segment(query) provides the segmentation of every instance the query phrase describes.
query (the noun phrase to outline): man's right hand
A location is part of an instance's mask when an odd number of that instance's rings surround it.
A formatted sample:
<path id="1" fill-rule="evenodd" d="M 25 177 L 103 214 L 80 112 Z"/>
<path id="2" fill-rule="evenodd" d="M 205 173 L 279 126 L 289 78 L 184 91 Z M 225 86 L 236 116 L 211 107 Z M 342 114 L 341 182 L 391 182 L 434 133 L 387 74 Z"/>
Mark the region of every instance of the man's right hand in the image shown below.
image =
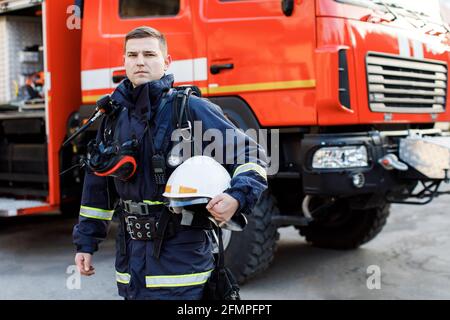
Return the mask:
<path id="1" fill-rule="evenodd" d="M 95 268 L 91 265 L 92 255 L 93 254 L 87 253 L 82 253 L 80 252 L 76 254 L 75 259 L 75 263 L 77 267 L 79 272 L 83 275 L 88 276 L 95 274 Z"/>

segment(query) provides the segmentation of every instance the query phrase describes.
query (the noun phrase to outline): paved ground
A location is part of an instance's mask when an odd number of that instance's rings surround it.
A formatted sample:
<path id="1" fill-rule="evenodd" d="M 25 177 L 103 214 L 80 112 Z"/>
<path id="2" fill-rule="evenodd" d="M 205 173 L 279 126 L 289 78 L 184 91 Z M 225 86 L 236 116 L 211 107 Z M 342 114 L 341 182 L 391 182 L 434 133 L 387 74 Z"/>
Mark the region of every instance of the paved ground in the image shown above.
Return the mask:
<path id="1" fill-rule="evenodd" d="M 307 245 L 294 228 L 280 229 L 281 236 L 274 264 L 264 275 L 254 279 L 241 288 L 242 298 L 247 299 L 433 299 L 450 299 L 450 195 L 438 199 L 426 206 L 393 206 L 386 226 L 378 237 L 357 250 L 345 252 L 313 248 Z M 113 256 L 114 248 L 113 237 L 116 230 L 113 226 L 107 241 L 103 243 L 101 251 L 94 256 L 95 276 L 81 279 L 81 289 L 67 289 L 78 284 L 72 272 L 74 250 L 71 244 L 71 229 L 76 220 L 49 215 L 0 220 L 0 295 L 0 299 L 119 299 L 114 282 Z M 369 290 L 366 283 L 374 284 L 377 269 L 366 269 L 374 264 L 381 272 L 381 288 Z"/>

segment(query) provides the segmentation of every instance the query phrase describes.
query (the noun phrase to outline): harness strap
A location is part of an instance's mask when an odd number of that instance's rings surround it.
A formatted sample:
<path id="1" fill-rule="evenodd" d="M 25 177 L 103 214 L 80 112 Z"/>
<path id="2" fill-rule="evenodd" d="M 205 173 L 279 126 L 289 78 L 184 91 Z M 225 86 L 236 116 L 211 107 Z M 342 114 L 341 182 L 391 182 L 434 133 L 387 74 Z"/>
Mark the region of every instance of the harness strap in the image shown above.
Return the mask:
<path id="1" fill-rule="evenodd" d="M 148 129 L 153 137 L 153 131 L 151 128 L 153 127 L 151 121 L 152 123 L 152 119 L 155 125 L 156 123 L 155 119 L 157 118 L 157 117 L 166 106 L 168 101 L 172 95 L 174 91 L 173 87 L 167 92 L 165 92 L 157 108 L 155 113 L 152 117 L 148 117 L 147 122 L 146 130 Z M 154 155 L 161 152 L 161 145 L 157 143 L 162 139 L 158 139 L 159 135 L 163 132 L 165 133 L 167 129 L 168 125 L 163 125 L 163 123 L 159 123 L 158 126 L 155 136 L 155 139 L 150 139 L 151 146 L 152 150 L 152 152 Z"/>
<path id="2" fill-rule="evenodd" d="M 181 133 L 184 140 L 188 141 L 192 141 L 192 116 L 190 112 L 189 105 L 189 99 L 191 94 L 195 94 L 193 90 L 189 86 L 182 91 L 177 92 L 175 100 L 173 104 L 173 116 L 172 121 L 175 128 L 181 130 Z"/>
<path id="3" fill-rule="evenodd" d="M 217 267 L 221 269 L 224 268 L 224 250 L 222 236 L 222 229 L 219 227 L 217 227 L 217 233 L 219 244 L 219 249 L 218 258 Z"/>
<path id="4" fill-rule="evenodd" d="M 122 218 L 119 219 L 120 223 L 120 230 L 123 235 L 119 244 L 119 249 L 120 255 L 125 256 L 127 255 L 127 249 L 126 236 L 127 230 L 125 220 Z"/>
<path id="5" fill-rule="evenodd" d="M 156 238 L 154 242 L 153 251 L 153 256 L 157 259 L 159 259 L 163 241 L 166 230 L 170 220 L 170 213 L 167 207 L 164 207 L 159 220 L 158 223 L 156 233 Z"/>

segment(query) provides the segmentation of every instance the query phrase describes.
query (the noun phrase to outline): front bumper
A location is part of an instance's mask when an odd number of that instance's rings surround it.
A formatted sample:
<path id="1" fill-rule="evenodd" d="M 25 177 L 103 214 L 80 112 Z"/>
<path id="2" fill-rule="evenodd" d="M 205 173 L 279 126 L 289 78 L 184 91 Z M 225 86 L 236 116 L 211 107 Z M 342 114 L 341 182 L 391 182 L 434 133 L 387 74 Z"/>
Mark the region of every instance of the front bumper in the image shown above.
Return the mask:
<path id="1" fill-rule="evenodd" d="M 416 185 L 418 181 L 445 180 L 447 176 L 447 172 L 450 167 L 450 136 L 443 133 L 437 129 L 428 129 L 424 130 L 392 131 L 375 131 L 364 133 L 332 134 L 317 134 L 305 135 L 301 145 L 303 194 L 330 196 L 348 196 L 373 193 L 405 193 Z M 336 146 L 355 146 L 363 145 L 367 148 L 368 166 L 364 167 L 343 169 L 316 169 L 311 166 L 314 153 L 320 148 Z M 407 170 L 403 171 L 394 169 L 389 170 L 382 166 L 378 161 L 389 154 L 396 155 L 402 163 L 407 164 Z M 355 180 L 361 183 L 355 184 Z"/>
<path id="2" fill-rule="evenodd" d="M 414 135 L 400 139 L 399 155 L 401 159 L 411 167 L 415 169 L 430 179 L 438 179 L 440 180 L 448 178 L 448 171 L 450 167 L 450 136 L 435 136 L 429 137 L 413 136 Z"/>

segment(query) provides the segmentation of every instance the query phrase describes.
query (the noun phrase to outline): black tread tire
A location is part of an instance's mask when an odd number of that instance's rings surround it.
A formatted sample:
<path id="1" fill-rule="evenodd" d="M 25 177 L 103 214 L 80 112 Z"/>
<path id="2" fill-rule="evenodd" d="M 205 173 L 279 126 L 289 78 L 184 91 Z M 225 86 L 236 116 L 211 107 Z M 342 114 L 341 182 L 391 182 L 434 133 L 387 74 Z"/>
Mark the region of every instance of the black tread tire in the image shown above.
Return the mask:
<path id="1" fill-rule="evenodd" d="M 371 240 L 380 233 L 386 222 L 390 212 L 390 204 L 383 203 L 379 207 L 363 210 L 349 210 L 345 212 L 348 216 L 344 224 L 336 226 L 313 222 L 308 226 L 299 228 L 301 236 L 305 236 L 306 240 L 316 247 L 323 248 L 343 250 L 354 249 Z"/>
<path id="2" fill-rule="evenodd" d="M 266 270 L 274 259 L 274 254 L 277 247 L 277 241 L 279 237 L 276 226 L 271 221 L 272 215 L 280 214 L 275 199 L 267 190 L 261 196 L 250 216 L 248 216 L 248 224 L 243 232 L 233 232 L 229 243 L 225 251 L 225 264 L 232 272 L 239 283 L 243 283 Z"/>

